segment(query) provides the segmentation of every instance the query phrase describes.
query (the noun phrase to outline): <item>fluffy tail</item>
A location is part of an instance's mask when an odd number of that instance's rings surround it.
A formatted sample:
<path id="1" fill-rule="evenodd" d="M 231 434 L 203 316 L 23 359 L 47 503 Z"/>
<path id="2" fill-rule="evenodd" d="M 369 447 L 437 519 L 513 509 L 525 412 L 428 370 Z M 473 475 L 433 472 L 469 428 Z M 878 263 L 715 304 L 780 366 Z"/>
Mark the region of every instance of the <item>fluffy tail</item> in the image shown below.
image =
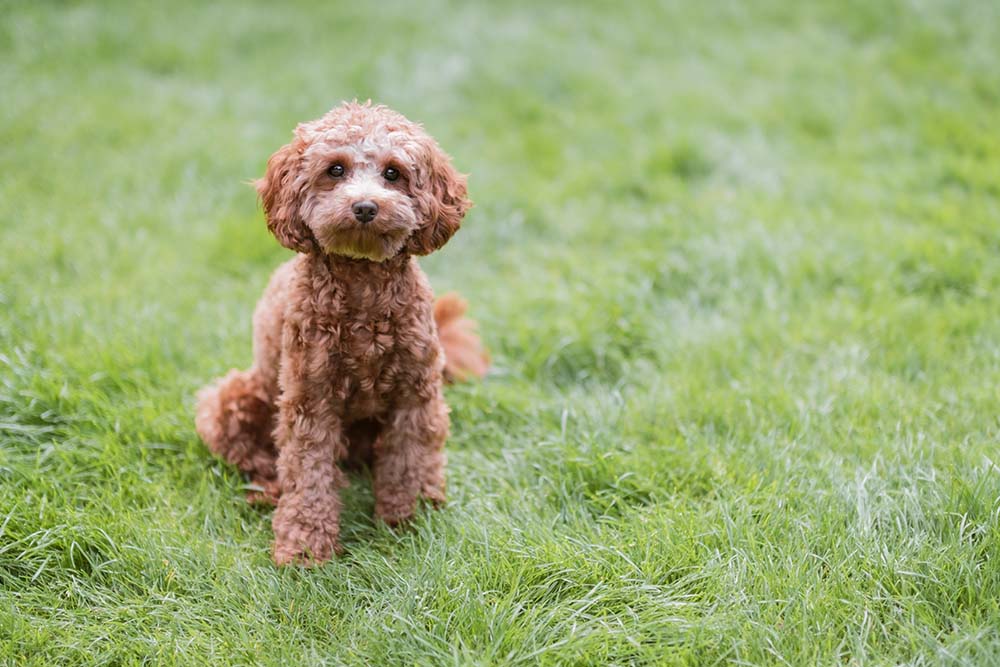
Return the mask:
<path id="1" fill-rule="evenodd" d="M 448 293 L 439 297 L 434 303 L 434 315 L 440 340 L 444 349 L 445 359 L 445 368 L 444 373 L 446 381 L 453 382 L 484 376 L 489 368 L 490 360 L 489 356 L 476 332 L 476 322 L 464 317 L 468 304 L 455 293 Z"/>

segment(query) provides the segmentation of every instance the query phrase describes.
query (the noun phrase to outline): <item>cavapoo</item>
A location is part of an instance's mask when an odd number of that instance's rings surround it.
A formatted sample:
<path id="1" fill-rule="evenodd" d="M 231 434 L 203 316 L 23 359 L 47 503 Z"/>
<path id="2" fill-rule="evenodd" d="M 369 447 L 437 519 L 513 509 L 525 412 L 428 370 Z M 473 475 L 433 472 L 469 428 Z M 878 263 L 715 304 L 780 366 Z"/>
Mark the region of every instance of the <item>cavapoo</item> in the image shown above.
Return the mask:
<path id="1" fill-rule="evenodd" d="M 248 371 L 235 370 L 198 393 L 196 429 L 211 451 L 243 470 L 260 490 L 247 499 L 275 502 L 273 557 L 276 564 L 322 562 L 339 550 L 339 489 L 347 484 L 342 465 L 365 464 L 372 469 L 376 514 L 392 526 L 411 517 L 421 496 L 436 505 L 445 502 L 444 447 L 450 424 L 442 390 L 443 380 L 484 375 L 488 362 L 472 323 L 462 317 L 466 304 L 453 294 L 435 302 L 427 278 L 414 258 L 441 248 L 457 230 L 469 206 L 465 178 L 453 168 L 448 157 L 422 127 L 385 107 L 346 102 L 317 120 L 298 125 L 292 141 L 269 158 L 265 176 L 256 183 L 269 230 L 282 245 L 299 253 L 275 271 L 253 315 L 253 365 Z"/>

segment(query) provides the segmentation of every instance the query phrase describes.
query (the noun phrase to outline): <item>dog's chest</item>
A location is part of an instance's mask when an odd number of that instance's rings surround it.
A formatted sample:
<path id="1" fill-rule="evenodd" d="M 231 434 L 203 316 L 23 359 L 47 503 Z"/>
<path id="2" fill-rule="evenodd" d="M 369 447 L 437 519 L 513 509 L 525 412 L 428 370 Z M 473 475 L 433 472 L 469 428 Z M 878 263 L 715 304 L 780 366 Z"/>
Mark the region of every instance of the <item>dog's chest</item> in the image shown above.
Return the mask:
<path id="1" fill-rule="evenodd" d="M 409 354 L 407 344 L 407 327 L 400 314 L 394 311 L 389 300 L 369 290 L 360 289 L 355 291 L 345 290 L 335 309 L 328 312 L 326 326 L 329 333 L 326 353 L 333 398 L 351 419 L 369 418 L 384 413 L 391 405 L 393 398 L 406 388 L 400 386 L 400 369 L 406 365 Z"/>

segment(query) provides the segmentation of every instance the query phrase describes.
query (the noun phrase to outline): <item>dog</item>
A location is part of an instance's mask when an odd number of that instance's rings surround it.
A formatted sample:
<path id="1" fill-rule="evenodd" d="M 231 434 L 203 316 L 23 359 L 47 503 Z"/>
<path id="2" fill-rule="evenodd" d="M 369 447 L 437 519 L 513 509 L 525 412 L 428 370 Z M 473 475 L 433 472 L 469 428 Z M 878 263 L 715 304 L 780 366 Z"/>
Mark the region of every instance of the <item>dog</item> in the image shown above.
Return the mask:
<path id="1" fill-rule="evenodd" d="M 256 489 L 247 500 L 277 503 L 272 518 L 274 563 L 319 564 L 339 552 L 340 489 L 346 485 L 345 465 L 370 466 L 377 516 L 392 526 L 411 518 L 421 497 L 438 507 L 445 502 L 445 443 L 449 430 L 449 411 L 443 396 L 442 382 L 485 375 L 489 361 L 471 321 L 462 317 L 467 305 L 454 294 L 435 301 L 426 276 L 415 259 L 441 248 L 457 230 L 470 205 L 465 176 L 455 170 L 449 158 L 422 126 L 383 106 L 354 102 L 342 104 L 316 120 L 298 125 L 292 141 L 270 156 L 264 177 L 256 182 L 268 228 L 278 242 L 298 254 L 275 271 L 253 315 L 253 365 L 246 371 L 234 370 L 197 394 L 196 430 L 212 452 L 242 470 Z"/>

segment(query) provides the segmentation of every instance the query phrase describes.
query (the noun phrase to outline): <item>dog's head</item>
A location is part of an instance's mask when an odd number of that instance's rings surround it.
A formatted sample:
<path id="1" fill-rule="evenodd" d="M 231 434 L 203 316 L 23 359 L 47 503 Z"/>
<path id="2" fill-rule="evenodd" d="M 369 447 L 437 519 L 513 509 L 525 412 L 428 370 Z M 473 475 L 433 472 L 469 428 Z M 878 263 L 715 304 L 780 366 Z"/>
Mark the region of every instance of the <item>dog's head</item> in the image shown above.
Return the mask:
<path id="1" fill-rule="evenodd" d="M 452 167 L 450 159 L 420 125 L 385 107 L 353 102 L 336 107 L 320 119 L 297 126 L 294 140 L 270 157 L 265 176 L 256 182 L 269 229 L 283 246 L 301 252 L 318 252 L 382 262 L 402 252 L 425 255 L 444 245 L 455 232 L 471 204 L 466 195 L 466 179 Z"/>

